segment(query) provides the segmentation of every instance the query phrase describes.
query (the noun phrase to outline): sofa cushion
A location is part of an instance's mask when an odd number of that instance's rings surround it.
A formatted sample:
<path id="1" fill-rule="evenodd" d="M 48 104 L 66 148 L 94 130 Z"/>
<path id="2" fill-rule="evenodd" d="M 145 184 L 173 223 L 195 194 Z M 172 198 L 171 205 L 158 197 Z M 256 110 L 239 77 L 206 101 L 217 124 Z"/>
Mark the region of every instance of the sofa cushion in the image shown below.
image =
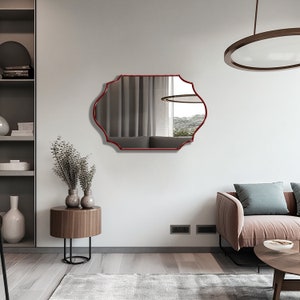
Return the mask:
<path id="1" fill-rule="evenodd" d="M 271 215 L 280 214 L 280 215 L 289 213 L 285 199 L 283 191 L 283 182 L 276 182 L 274 183 L 268 183 L 246 184 L 234 184 L 234 187 L 237 193 L 238 197 L 242 204 L 244 209 L 244 215 Z"/>
<path id="2" fill-rule="evenodd" d="M 297 212 L 296 211 L 297 216 L 300 216 L 300 183 L 296 183 L 292 182 L 291 185 L 291 187 L 292 189 L 296 200 Z"/>
<path id="3" fill-rule="evenodd" d="M 275 239 L 300 240 L 300 218 L 296 216 L 284 215 L 255 215 L 251 216 L 244 216 L 244 224 L 243 228 L 239 237 L 239 241 L 240 247 L 252 247 L 258 244 L 262 244 L 264 240 Z"/>

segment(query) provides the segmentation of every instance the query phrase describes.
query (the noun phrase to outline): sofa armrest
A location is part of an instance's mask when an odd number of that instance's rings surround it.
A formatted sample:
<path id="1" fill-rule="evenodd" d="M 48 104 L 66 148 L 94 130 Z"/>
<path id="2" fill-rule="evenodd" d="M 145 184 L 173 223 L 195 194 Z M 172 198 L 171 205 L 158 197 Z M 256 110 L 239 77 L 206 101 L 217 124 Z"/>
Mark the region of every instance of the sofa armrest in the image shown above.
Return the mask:
<path id="1" fill-rule="evenodd" d="M 237 252 L 240 248 L 239 241 L 239 236 L 242 230 L 244 223 L 244 213 L 243 208 L 241 202 L 237 198 L 233 196 L 228 193 L 222 192 L 218 192 L 216 200 L 216 214 L 217 212 L 216 221 L 216 225 L 217 231 Z"/>

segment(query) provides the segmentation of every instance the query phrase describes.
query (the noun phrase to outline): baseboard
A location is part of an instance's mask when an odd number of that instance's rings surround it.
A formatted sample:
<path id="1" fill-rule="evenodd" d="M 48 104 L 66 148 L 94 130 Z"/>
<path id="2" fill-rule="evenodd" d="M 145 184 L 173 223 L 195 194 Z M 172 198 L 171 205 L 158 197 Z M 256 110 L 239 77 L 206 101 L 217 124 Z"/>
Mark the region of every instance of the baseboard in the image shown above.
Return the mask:
<path id="1" fill-rule="evenodd" d="M 92 253 L 216 253 L 221 252 L 220 247 L 92 247 Z M 63 253 L 63 247 L 47 247 L 25 248 L 12 248 L 6 247 L 3 252 L 10 253 Z M 74 247 L 72 252 L 80 253 L 84 253 L 88 251 L 88 247 Z"/>

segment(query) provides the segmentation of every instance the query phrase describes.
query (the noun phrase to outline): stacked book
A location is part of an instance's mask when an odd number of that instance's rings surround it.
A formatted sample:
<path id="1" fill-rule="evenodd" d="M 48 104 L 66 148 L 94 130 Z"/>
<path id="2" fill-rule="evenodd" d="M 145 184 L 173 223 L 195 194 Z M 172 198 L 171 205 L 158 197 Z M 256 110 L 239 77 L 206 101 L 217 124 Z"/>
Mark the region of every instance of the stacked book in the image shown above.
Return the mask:
<path id="1" fill-rule="evenodd" d="M 11 135 L 12 136 L 33 136 L 33 131 L 34 123 L 32 122 L 20 122 L 22 123 L 18 123 L 18 130 L 12 130 Z"/>
<path id="2" fill-rule="evenodd" d="M 10 66 L 4 67 L 2 74 L 2 78 L 5 79 L 30 79 L 34 78 L 34 74 L 33 69 L 30 65 L 25 65 L 23 66 Z"/>

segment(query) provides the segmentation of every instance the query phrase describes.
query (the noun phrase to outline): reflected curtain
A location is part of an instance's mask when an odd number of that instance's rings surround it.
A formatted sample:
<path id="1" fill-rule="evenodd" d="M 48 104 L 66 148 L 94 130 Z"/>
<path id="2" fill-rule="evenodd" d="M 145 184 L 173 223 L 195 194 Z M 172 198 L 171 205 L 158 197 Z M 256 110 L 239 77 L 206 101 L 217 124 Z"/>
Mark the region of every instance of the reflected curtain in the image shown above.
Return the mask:
<path id="1" fill-rule="evenodd" d="M 168 107 L 164 102 L 159 100 L 168 94 L 168 76 L 122 76 L 119 80 L 109 85 L 107 92 L 100 100 L 97 105 L 96 115 L 97 119 L 106 132 L 109 137 L 133 137 L 140 136 L 169 135 L 165 132 L 168 128 Z"/>

